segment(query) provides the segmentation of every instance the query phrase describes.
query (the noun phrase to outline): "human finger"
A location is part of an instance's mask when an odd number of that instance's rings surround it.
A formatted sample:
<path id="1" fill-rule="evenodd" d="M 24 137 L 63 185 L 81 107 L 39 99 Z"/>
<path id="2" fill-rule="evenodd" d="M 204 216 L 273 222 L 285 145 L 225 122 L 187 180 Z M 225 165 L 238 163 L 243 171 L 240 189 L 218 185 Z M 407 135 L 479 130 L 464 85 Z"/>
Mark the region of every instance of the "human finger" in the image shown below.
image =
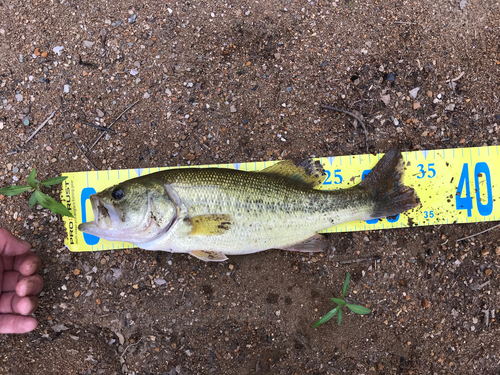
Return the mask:
<path id="1" fill-rule="evenodd" d="M 36 294 L 40 293 L 43 287 L 43 278 L 39 275 L 31 275 L 33 276 L 24 277 L 18 282 L 14 289 L 17 295 L 21 297 L 28 296 L 32 296 Z M 5 280 L 4 283 L 5 286 Z"/>
<path id="2" fill-rule="evenodd" d="M 25 315 L 29 315 L 34 312 L 38 305 L 38 299 L 33 296 L 27 296 L 23 297 L 19 296 L 14 292 L 9 292 L 5 293 L 2 293 L 0 297 L 0 314 L 12 314 L 10 313 Z"/>
<path id="3" fill-rule="evenodd" d="M 33 330 L 37 327 L 37 322 L 35 318 L 27 316 L 23 316 L 10 314 L 0 314 L 0 334 L 12 334 L 10 333 L 20 334 L 29 332 Z"/>
<path id="4" fill-rule="evenodd" d="M 22 275 L 27 276 L 33 275 L 39 271 L 41 267 L 41 262 L 40 258 L 36 254 L 32 252 L 28 252 L 28 253 L 20 255 L 15 257 L 12 270 L 19 271 Z"/>
<path id="5" fill-rule="evenodd" d="M 17 238 L 11 234 L 8 230 L 4 228 L 0 228 L 0 254 L 2 255 L 11 256 L 20 255 L 28 252 L 30 248 L 30 244 Z"/>

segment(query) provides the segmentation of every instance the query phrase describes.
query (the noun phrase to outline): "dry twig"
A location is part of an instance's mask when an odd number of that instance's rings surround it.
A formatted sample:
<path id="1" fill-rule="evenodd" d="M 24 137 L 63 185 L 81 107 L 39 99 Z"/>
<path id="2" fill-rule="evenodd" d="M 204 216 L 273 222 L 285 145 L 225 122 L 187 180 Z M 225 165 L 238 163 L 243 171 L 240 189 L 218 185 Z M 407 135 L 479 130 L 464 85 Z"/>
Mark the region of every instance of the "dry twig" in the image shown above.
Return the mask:
<path id="1" fill-rule="evenodd" d="M 498 227 L 500 227 L 500 224 L 498 224 L 490 228 L 475 234 L 462 238 L 456 240 L 456 242 L 457 242 L 471 238 L 487 232 L 492 230 Z"/>
<path id="2" fill-rule="evenodd" d="M 129 347 L 138 345 L 142 340 L 143 338 L 140 339 L 135 343 L 129 345 L 124 349 L 123 353 L 122 353 L 120 358 L 123 358 L 124 354 L 125 354 Z"/>
<path id="3" fill-rule="evenodd" d="M 29 142 L 48 122 L 54 115 L 55 115 L 56 111 L 55 109 L 44 122 L 33 132 L 25 142 L 25 144 Z"/>
<path id="4" fill-rule="evenodd" d="M 110 129 L 126 112 L 136 105 L 139 101 L 138 99 L 137 101 L 132 104 L 125 109 L 107 128 L 108 129 Z M 99 136 L 89 149 L 92 150 L 93 148 L 100 140 L 104 135 L 105 134 L 104 132 L 99 135 Z"/>
<path id="5" fill-rule="evenodd" d="M 368 138 L 368 132 L 364 122 L 360 117 L 353 113 L 342 109 L 326 105 L 321 105 L 321 108 L 326 109 L 332 110 L 346 114 L 352 117 L 358 121 L 361 125 L 364 131 L 365 135 L 366 147 L 367 153 L 369 153 Z"/>
<path id="6" fill-rule="evenodd" d="M 87 125 L 102 131 L 105 132 L 116 133 L 116 131 L 112 129 L 106 128 L 108 127 L 104 127 L 88 122 L 82 122 L 82 124 Z"/>
<path id="7" fill-rule="evenodd" d="M 381 256 L 375 255 L 374 256 L 361 258 L 345 260 L 337 262 L 342 265 L 355 263 L 359 263 L 367 261 L 379 260 Z"/>
<path id="8" fill-rule="evenodd" d="M 93 169 L 98 170 L 96 166 L 94 164 L 85 153 L 80 145 L 76 139 L 66 119 L 65 111 L 62 98 L 60 98 L 60 102 L 61 110 L 63 116 L 63 120 L 70 134 L 78 148 L 82 154 L 86 159 Z"/>

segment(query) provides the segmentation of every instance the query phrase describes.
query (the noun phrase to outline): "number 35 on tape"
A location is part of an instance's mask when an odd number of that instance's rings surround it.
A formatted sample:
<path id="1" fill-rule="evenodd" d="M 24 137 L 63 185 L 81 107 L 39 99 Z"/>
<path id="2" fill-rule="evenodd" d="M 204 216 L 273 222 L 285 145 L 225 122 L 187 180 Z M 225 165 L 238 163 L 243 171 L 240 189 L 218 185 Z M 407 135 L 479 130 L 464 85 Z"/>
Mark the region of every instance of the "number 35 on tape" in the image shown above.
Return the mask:
<path id="1" fill-rule="evenodd" d="M 394 217 L 364 221 L 356 221 L 331 227 L 321 232 L 328 233 L 411 227 L 418 226 L 494 221 L 500 219 L 500 158 L 498 145 L 489 147 L 431 150 L 408 152 L 402 154 L 405 166 L 404 184 L 413 187 L 421 200 L 421 206 Z M 78 225 L 83 222 L 94 219 L 89 199 L 91 194 L 128 179 L 170 168 L 150 168 L 144 169 L 112 170 L 104 171 L 67 173 L 68 178 L 63 184 L 61 199 L 74 215 L 74 218 L 64 218 L 68 236 L 65 243 L 73 251 L 85 251 L 130 248 L 132 244 L 115 241 L 107 241 L 78 231 Z M 348 188 L 359 183 L 376 164 L 383 154 L 378 155 L 361 155 L 318 158 L 324 167 L 328 177 L 319 188 L 330 190 Z M 230 168 L 248 171 L 258 171 L 270 166 L 276 162 L 242 163 L 181 167 L 184 168 L 202 168 L 209 167 Z"/>

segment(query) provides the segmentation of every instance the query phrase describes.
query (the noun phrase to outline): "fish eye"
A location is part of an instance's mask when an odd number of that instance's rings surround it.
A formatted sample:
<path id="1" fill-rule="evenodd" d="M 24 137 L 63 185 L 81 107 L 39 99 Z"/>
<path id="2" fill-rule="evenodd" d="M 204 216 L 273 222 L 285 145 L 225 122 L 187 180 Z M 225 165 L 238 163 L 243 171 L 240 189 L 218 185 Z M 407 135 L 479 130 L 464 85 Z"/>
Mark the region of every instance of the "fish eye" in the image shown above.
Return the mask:
<path id="1" fill-rule="evenodd" d="M 111 194 L 114 199 L 119 200 L 123 198 L 124 196 L 124 192 L 120 189 L 114 189 Z"/>

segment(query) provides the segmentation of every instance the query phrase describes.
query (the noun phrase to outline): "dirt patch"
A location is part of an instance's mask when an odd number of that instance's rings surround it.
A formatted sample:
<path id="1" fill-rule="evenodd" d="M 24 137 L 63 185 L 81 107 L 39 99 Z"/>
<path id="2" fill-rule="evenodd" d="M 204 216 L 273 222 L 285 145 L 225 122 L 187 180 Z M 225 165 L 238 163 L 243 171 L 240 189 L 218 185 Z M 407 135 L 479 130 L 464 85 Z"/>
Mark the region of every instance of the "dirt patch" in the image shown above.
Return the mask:
<path id="1" fill-rule="evenodd" d="M 500 54 L 499 3 L 469 0 L 462 10 L 459 1 L 380 1 L 368 4 L 354 1 L 306 2 L 165 3 L 153 0 L 139 4 L 128 1 L 85 3 L 70 0 L 65 2 L 1 3 L 0 42 L 0 142 L 2 186 L 25 178 L 36 165 L 40 179 L 69 171 L 89 170 L 89 165 L 73 141 L 67 126 L 98 169 L 139 168 L 172 165 L 224 163 L 364 153 L 364 132 L 348 116 L 320 109 L 321 103 L 359 112 L 368 126 L 370 152 L 386 152 L 391 143 L 402 143 L 406 150 L 498 145 Z M 116 373 L 189 374 L 282 374 L 385 373 L 389 374 L 452 373 L 495 373 L 500 370 L 498 352 L 498 230 L 456 244 L 456 239 L 487 228 L 492 224 L 454 225 L 329 236 L 334 253 L 313 255 L 274 251 L 238 257 L 221 264 L 206 264 L 191 257 L 136 250 L 71 255 L 63 246 L 63 223 L 45 210 L 28 210 L 26 198 L 1 198 L 0 223 L 31 242 L 42 259 L 45 286 L 36 315 L 41 325 L 29 335 L 0 337 L 1 373 L 111 374 Z M 346 271 L 353 275 L 349 297 L 374 309 L 372 314 L 362 317 L 347 313 L 340 327 L 331 322 L 312 330 L 313 323 L 334 306 L 328 298 L 340 295 Z M 115 131 L 89 150 L 101 131 L 84 123 L 110 124 L 127 106 L 141 100 L 114 125 Z M 54 109 L 58 113 L 27 145 L 23 142 Z M 337 261 L 379 255 L 381 260 L 340 266 Z"/>

